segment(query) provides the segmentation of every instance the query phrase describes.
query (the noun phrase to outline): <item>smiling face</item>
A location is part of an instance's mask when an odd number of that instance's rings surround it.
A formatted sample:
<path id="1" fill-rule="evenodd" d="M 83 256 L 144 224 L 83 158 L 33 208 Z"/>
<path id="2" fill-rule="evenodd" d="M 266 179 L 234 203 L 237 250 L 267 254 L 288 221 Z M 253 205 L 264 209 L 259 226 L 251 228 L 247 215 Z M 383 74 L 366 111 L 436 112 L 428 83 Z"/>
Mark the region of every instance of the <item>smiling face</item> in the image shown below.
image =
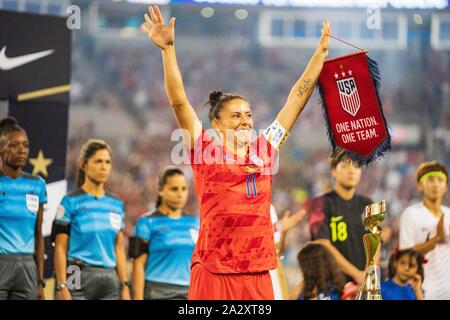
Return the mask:
<path id="1" fill-rule="evenodd" d="M 235 145 L 247 144 L 251 141 L 251 137 L 254 124 L 253 123 L 251 108 L 248 102 L 241 99 L 237 98 L 225 102 L 219 113 L 219 118 L 215 118 L 211 122 L 213 128 L 219 131 L 222 136 L 227 143 Z"/>
<path id="2" fill-rule="evenodd" d="M 26 164 L 29 154 L 29 143 L 27 135 L 22 131 L 12 131 L 7 136 L 6 142 L 2 151 L 1 154 L 3 164 L 8 166 L 14 169 L 23 168 Z"/>

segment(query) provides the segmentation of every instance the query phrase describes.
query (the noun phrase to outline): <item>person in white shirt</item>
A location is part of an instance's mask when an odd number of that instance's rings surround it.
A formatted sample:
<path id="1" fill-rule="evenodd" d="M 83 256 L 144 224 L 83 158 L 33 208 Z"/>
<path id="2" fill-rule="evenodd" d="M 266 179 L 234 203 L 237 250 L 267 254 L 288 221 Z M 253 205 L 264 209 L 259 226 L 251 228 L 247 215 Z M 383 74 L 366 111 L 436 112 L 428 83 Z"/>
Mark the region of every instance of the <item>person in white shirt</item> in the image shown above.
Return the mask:
<path id="1" fill-rule="evenodd" d="M 412 248 L 424 256 L 428 261 L 424 266 L 424 278 L 423 287 L 426 300 L 450 300 L 450 208 L 441 204 L 444 195 L 448 189 L 448 169 L 441 163 L 434 161 L 421 163 L 417 170 L 417 183 L 418 189 L 423 195 L 423 201 L 413 205 L 405 209 L 401 216 L 400 223 L 400 249 Z"/>

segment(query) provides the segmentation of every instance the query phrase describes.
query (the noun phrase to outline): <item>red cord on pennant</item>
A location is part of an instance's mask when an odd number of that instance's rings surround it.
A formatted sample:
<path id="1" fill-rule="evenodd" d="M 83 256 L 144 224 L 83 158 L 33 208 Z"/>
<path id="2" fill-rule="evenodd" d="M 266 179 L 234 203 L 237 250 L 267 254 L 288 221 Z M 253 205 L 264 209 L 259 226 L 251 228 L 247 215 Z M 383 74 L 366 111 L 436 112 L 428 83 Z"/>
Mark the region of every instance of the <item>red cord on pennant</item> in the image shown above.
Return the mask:
<path id="1" fill-rule="evenodd" d="M 358 49 L 364 52 L 368 52 L 368 50 L 363 49 L 359 47 L 349 43 L 343 40 L 333 36 L 330 34 L 325 34 L 328 36 L 334 39 L 344 43 L 348 45 Z"/>

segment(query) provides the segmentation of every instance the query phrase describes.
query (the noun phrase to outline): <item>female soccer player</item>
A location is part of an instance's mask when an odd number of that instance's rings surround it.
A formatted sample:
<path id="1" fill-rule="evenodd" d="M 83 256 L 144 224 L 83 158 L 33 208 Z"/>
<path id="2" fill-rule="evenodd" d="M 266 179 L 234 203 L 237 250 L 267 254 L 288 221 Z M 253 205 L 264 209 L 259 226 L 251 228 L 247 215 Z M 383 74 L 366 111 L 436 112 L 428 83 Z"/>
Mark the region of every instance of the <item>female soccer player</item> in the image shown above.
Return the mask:
<path id="1" fill-rule="evenodd" d="M 45 283 L 43 279 L 44 269 L 44 244 L 41 229 L 43 217 L 43 206 L 47 201 L 45 181 L 38 176 L 33 176 L 23 171 L 28 159 L 29 151 L 29 141 L 26 133 L 13 118 L 7 118 L 0 121 L 0 155 L 2 166 L 0 172 L 0 300 L 17 299 L 44 299 L 43 290 Z"/>
<path id="2" fill-rule="evenodd" d="M 269 270 L 277 267 L 273 231 L 270 216 L 271 188 L 275 156 L 311 95 L 316 84 L 328 51 L 329 33 L 329 22 L 324 23 L 322 34 L 318 47 L 303 74 L 294 85 L 285 104 L 272 124 L 257 139 L 250 141 L 253 128 L 252 112 L 249 102 L 240 95 L 215 91 L 209 95 L 210 112 L 209 119 L 212 126 L 218 134 L 219 139 L 211 142 L 211 136 L 204 130 L 197 130 L 199 122 L 198 117 L 186 96 L 180 71 L 177 62 L 174 43 L 175 18 L 170 19 L 169 25 L 165 25 L 159 8 L 150 6 L 149 14 L 145 14 L 146 23 L 141 26 L 152 42 L 161 49 L 164 71 L 166 93 L 180 128 L 184 129 L 184 141 L 191 154 L 191 163 L 194 174 L 196 191 L 200 207 L 200 228 L 198 241 L 194 252 L 191 270 L 191 282 L 188 299 L 274 299 Z"/>
<path id="3" fill-rule="evenodd" d="M 92 139 L 83 145 L 80 153 L 77 189 L 65 196 L 62 200 L 53 227 L 53 234 L 55 238 L 55 255 L 56 287 L 58 299 L 65 300 L 98 300 L 102 299 L 115 300 L 119 299 L 130 300 L 130 295 L 126 267 L 126 255 L 124 247 L 124 204 L 122 200 L 106 191 L 104 186 L 110 176 L 112 151 L 104 141 Z M 73 281 L 67 281 L 67 272 Z"/>
<path id="4" fill-rule="evenodd" d="M 190 265 L 199 227 L 199 218 L 186 214 L 182 210 L 186 203 L 188 196 L 188 187 L 183 171 L 176 167 L 169 167 L 160 173 L 158 185 L 159 189 L 155 212 L 143 216 L 138 220 L 135 228 L 134 235 L 130 240 L 130 256 L 134 258 L 133 279 L 133 291 L 135 300 L 166 299 L 187 299 L 190 277 Z"/>

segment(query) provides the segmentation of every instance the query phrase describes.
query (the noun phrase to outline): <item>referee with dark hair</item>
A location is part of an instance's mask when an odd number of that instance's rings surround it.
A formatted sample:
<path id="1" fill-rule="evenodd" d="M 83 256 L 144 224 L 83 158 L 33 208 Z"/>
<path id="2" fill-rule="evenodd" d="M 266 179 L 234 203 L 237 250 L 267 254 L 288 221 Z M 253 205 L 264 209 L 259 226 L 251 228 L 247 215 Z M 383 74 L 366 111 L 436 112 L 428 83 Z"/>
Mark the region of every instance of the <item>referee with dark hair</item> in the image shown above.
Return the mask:
<path id="1" fill-rule="evenodd" d="M 158 185 L 159 188 L 155 212 L 141 216 L 135 225 L 134 236 L 130 238 L 129 255 L 134 258 L 133 267 L 133 292 L 135 300 L 172 299 L 187 299 L 190 280 L 190 267 L 192 260 L 192 255 L 198 235 L 199 221 L 198 217 L 186 214 L 183 210 L 188 197 L 188 186 L 183 171 L 176 167 L 168 167 L 160 173 Z"/>
<path id="2" fill-rule="evenodd" d="M 45 180 L 38 176 L 33 176 L 23 171 L 29 157 L 29 142 L 25 130 L 21 128 L 14 118 L 7 118 L 0 121 L 0 156 L 2 164 L 0 175 L 0 300 L 16 300 L 44 299 L 43 290 L 45 283 L 43 279 L 44 267 L 44 244 L 42 234 L 43 206 L 47 201 Z"/>
<path id="3" fill-rule="evenodd" d="M 63 300 L 130 300 L 130 295 L 126 265 L 126 255 L 124 247 L 124 202 L 117 197 L 105 191 L 104 186 L 110 176 L 112 151 L 104 141 L 92 139 L 83 145 L 80 156 L 79 165 L 78 188 L 64 197 L 57 213 L 52 232 L 55 239 L 55 265 L 57 298 Z M 68 266 L 72 268 L 69 273 L 79 271 L 80 283 L 67 282 Z"/>

